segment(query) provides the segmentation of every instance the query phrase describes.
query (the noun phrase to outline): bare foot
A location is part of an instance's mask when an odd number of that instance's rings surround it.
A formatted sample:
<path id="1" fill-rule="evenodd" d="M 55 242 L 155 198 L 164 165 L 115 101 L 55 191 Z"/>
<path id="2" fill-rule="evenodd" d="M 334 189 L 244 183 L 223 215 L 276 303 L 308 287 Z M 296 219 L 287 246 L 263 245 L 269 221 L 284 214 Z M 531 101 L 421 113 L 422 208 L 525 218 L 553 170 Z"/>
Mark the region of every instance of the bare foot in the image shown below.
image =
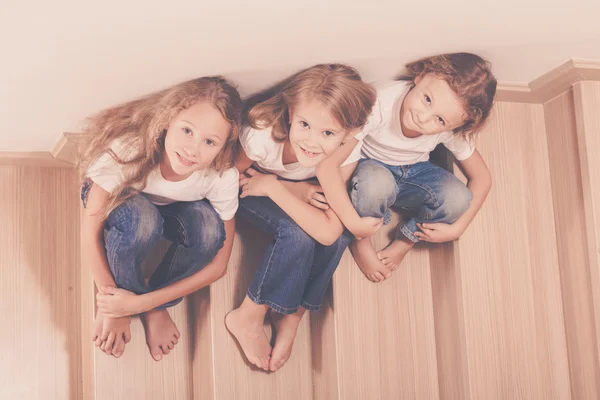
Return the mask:
<path id="1" fill-rule="evenodd" d="M 141 314 L 141 319 L 145 328 L 146 335 L 146 339 L 151 355 L 154 360 L 159 361 L 172 350 L 178 342 L 180 337 L 180 333 L 170 316 L 167 310 L 153 310 Z"/>
<path id="2" fill-rule="evenodd" d="M 225 324 L 229 332 L 235 337 L 249 362 L 266 371 L 269 370 L 269 362 L 272 349 L 263 327 L 264 319 L 264 314 L 261 320 L 245 314 L 244 309 L 241 307 L 228 313 L 225 318 Z"/>
<path id="3" fill-rule="evenodd" d="M 414 247 L 415 243 L 410 240 L 400 233 L 399 232 L 397 238 L 390 243 L 387 247 L 377 253 L 378 259 L 387 267 L 392 271 L 396 269 L 401 263 L 408 252 Z"/>
<path id="4" fill-rule="evenodd" d="M 380 261 L 371 243 L 369 238 L 364 238 L 362 239 L 354 239 L 350 245 L 350 249 L 354 258 L 364 275 L 372 282 L 379 282 L 391 277 L 391 270 Z"/>
<path id="5" fill-rule="evenodd" d="M 92 339 L 97 347 L 107 354 L 119 358 L 124 352 L 126 343 L 127 343 L 131 340 L 130 325 L 131 317 L 115 318 L 106 318 L 98 309 L 93 326 Z"/>
<path id="6" fill-rule="evenodd" d="M 288 360 L 291 354 L 293 344 L 297 331 L 297 329 L 304 314 L 305 310 L 302 306 L 295 314 L 285 315 L 274 313 L 272 313 L 273 322 L 276 330 L 276 340 L 273 349 L 269 365 L 269 369 L 274 372 L 281 368 Z"/>

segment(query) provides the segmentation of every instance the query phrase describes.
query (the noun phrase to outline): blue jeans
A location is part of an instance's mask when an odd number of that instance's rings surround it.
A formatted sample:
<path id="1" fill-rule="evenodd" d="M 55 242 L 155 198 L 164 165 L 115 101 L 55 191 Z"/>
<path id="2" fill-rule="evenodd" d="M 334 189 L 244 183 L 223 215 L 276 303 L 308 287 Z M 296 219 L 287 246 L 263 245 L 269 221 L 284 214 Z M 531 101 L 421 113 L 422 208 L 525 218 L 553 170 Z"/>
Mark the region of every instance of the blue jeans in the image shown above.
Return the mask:
<path id="1" fill-rule="evenodd" d="M 414 243 L 420 240 L 413 234 L 418 231 L 417 223 L 431 223 L 440 222 L 450 224 L 455 222 L 468 208 L 472 199 L 472 194 L 466 186 L 456 177 L 444 169 L 429 162 L 423 162 L 411 165 L 393 166 L 371 159 L 361 159 L 351 179 L 350 197 L 354 206 L 361 217 L 384 217 L 384 224 L 389 223 L 391 217 L 389 209 L 392 206 L 398 207 L 410 214 L 411 218 L 400 227 L 400 231 Z"/>
<path id="2" fill-rule="evenodd" d="M 247 292 L 249 298 L 258 304 L 264 304 L 280 314 L 294 314 L 300 306 L 312 311 L 317 310 L 321 307 L 324 294 L 344 252 L 351 240 L 351 236 L 346 232 L 331 246 L 321 245 L 294 222 L 283 210 L 267 197 L 247 197 L 240 200 L 239 214 L 266 233 L 275 235 L 266 250 L 260 265 Z"/>
<path id="3" fill-rule="evenodd" d="M 178 202 L 164 206 L 156 206 L 141 193 L 129 199 L 111 212 L 105 222 L 104 233 L 107 261 L 117 286 L 138 294 L 146 293 L 162 288 L 191 275 L 203 268 L 212 260 L 223 245 L 225 238 L 224 224 L 214 208 L 205 200 L 190 202 Z M 152 275 L 147 286 L 140 266 L 145 257 L 163 236 L 173 242 L 167 251 L 161 262 Z M 82 189 L 82 199 L 85 207 L 90 186 L 88 182 Z M 163 309 L 178 304 L 183 298 L 178 298 L 156 308 Z"/>

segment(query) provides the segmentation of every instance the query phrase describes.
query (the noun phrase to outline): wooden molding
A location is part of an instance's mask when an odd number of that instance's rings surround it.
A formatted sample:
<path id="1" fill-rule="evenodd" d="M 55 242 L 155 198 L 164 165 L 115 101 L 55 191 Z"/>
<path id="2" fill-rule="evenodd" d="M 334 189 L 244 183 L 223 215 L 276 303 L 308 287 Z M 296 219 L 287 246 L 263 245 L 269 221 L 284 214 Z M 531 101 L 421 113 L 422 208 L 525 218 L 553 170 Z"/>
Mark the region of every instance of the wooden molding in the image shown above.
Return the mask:
<path id="1" fill-rule="evenodd" d="M 88 135 L 77 133 L 71 133 L 65 132 L 60 137 L 51 151 L 52 156 L 56 159 L 73 165 L 76 164 L 79 152 L 82 149 L 82 145 L 86 143 L 88 138 Z"/>
<path id="2" fill-rule="evenodd" d="M 538 78 L 528 84 L 522 83 L 500 83 L 497 88 L 496 101 L 530 103 L 542 104 L 564 93 L 572 88 L 575 83 L 582 81 L 595 80 L 600 81 L 600 61 L 596 61 L 577 59 L 570 59 L 561 65 Z"/>
<path id="3" fill-rule="evenodd" d="M 55 158 L 53 156 L 50 152 L 0 152 L 0 166 L 6 165 L 17 166 L 55 167 L 73 167 L 73 163 L 62 161 Z"/>

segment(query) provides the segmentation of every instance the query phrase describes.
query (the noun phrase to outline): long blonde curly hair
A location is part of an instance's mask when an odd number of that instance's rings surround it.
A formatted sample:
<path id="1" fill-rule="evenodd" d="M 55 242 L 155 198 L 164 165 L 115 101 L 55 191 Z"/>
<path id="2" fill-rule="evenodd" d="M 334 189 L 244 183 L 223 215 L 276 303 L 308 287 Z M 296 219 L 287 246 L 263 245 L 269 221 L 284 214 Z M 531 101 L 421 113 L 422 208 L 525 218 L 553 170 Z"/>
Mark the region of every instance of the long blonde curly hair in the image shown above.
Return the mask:
<path id="1" fill-rule="evenodd" d="M 105 153 L 110 154 L 114 160 L 123 166 L 125 180 L 111 193 L 104 211 L 105 217 L 113 210 L 129 198 L 139 193 L 146 185 L 149 173 L 160 165 L 164 152 L 164 141 L 166 133 L 173 119 L 182 111 L 201 101 L 208 101 L 220 112 L 231 128 L 226 144 L 209 167 L 219 172 L 233 166 L 239 150 L 239 135 L 241 123 L 242 103 L 240 96 L 235 87 L 221 76 L 199 78 L 184 82 L 169 88 L 117 106 L 106 109 L 87 119 L 88 123 L 83 133 L 89 135 L 90 141 L 78 162 L 83 180 L 89 166 Z M 117 139 L 127 144 L 135 144 L 135 152 L 125 160 L 119 158 L 110 148 Z"/>
<path id="2" fill-rule="evenodd" d="M 376 100 L 376 91 L 368 84 L 363 82 L 359 74 L 354 68 L 341 64 L 319 64 L 301 71 L 268 89 L 249 98 L 246 102 L 244 116 L 244 123 L 255 129 L 262 129 L 271 128 L 272 139 L 279 143 L 286 140 L 289 134 L 289 108 L 293 109 L 298 103 L 304 100 L 317 100 L 324 104 L 333 117 L 344 130 L 361 129 L 366 123 Z"/>

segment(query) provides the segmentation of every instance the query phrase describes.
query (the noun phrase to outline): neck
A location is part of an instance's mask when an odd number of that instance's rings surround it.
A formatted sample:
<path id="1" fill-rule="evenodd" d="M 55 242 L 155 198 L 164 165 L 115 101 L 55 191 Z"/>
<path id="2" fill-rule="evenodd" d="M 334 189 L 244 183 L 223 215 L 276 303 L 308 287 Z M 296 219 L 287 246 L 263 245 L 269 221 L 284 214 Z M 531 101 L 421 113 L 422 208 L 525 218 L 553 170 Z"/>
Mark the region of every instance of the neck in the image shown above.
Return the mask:
<path id="1" fill-rule="evenodd" d="M 282 159 L 282 163 L 285 165 L 294 163 L 299 161 L 291 146 L 291 144 L 288 135 L 288 137 L 284 144 Z"/>

